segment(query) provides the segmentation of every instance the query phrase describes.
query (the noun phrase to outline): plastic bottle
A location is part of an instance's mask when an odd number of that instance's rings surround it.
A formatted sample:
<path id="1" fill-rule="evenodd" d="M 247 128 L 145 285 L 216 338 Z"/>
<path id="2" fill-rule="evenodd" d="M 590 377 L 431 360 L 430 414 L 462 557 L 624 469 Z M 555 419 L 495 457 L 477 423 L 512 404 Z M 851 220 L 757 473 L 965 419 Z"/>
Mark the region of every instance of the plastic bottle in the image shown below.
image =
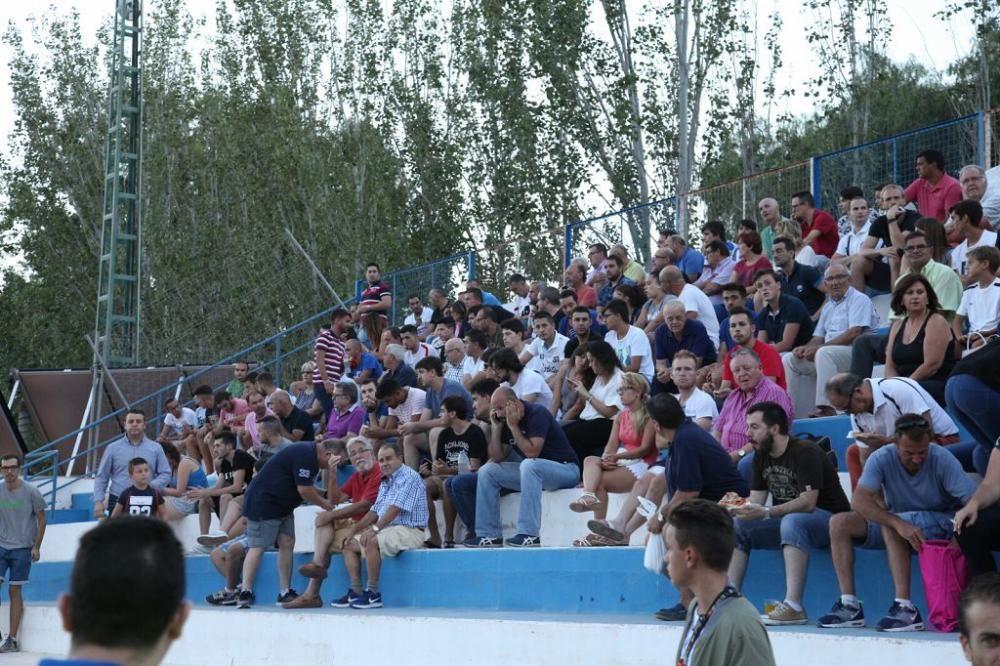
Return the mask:
<path id="1" fill-rule="evenodd" d="M 469 473 L 471 470 L 470 461 L 467 454 L 464 450 L 459 453 L 458 460 L 458 470 L 460 474 Z"/>

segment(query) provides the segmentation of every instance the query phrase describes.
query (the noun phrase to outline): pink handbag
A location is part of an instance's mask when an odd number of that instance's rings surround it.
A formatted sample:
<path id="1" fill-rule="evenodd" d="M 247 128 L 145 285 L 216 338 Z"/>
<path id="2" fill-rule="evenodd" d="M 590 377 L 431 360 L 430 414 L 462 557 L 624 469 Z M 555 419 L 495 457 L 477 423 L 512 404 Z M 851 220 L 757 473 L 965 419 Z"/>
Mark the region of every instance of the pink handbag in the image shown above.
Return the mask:
<path id="1" fill-rule="evenodd" d="M 940 632 L 952 632 L 957 629 L 959 613 L 959 596 L 969 581 L 967 562 L 960 548 L 953 546 L 949 540 L 929 540 L 922 545 L 918 557 L 928 609 L 928 620 L 933 629 Z"/>

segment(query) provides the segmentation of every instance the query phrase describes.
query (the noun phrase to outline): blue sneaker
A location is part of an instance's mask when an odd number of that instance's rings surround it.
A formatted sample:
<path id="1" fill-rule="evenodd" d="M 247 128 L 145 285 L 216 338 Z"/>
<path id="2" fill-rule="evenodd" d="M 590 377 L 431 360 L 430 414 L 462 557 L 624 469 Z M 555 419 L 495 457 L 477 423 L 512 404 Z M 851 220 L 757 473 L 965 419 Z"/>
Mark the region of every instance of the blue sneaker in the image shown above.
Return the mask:
<path id="1" fill-rule="evenodd" d="M 820 617 L 817 623 L 817 627 L 824 628 L 860 628 L 866 625 L 863 610 L 859 602 L 858 608 L 844 604 L 838 599 L 829 613 Z"/>
<path id="2" fill-rule="evenodd" d="M 347 608 L 351 607 L 353 603 L 359 599 L 362 596 L 349 589 L 344 596 L 331 602 L 331 607 L 338 608 Z"/>
<path id="3" fill-rule="evenodd" d="M 381 608 L 383 607 L 381 594 L 367 589 L 362 592 L 362 594 L 357 599 L 350 604 L 351 608 L 358 609 L 368 609 Z"/>
<path id="4" fill-rule="evenodd" d="M 922 617 L 916 607 L 908 608 L 901 606 L 898 602 L 894 602 L 887 615 L 878 621 L 876 627 L 877 631 L 888 632 L 923 631 L 925 627 L 922 621 Z"/>
<path id="5" fill-rule="evenodd" d="M 503 542 L 502 537 L 478 537 L 473 535 L 465 539 L 463 543 L 465 548 L 496 548 L 503 547 Z"/>
<path id="6" fill-rule="evenodd" d="M 522 548 L 535 547 L 541 547 L 540 537 L 523 534 L 518 534 L 506 541 L 506 545 L 510 547 Z"/>

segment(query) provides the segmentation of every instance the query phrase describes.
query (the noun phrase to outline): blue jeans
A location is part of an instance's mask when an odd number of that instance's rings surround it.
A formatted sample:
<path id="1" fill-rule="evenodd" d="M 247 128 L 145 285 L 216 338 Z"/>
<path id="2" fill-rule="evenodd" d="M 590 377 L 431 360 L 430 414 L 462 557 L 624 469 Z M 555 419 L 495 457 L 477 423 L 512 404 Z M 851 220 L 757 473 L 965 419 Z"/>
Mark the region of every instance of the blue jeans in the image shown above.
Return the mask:
<path id="1" fill-rule="evenodd" d="M 318 383 L 314 383 L 314 397 L 320 404 L 324 414 L 324 418 L 328 419 L 333 409 L 333 400 L 331 395 L 327 392 L 324 384 L 322 382 Z"/>
<path id="2" fill-rule="evenodd" d="M 972 375 L 962 374 L 950 377 L 945 388 L 945 397 L 949 413 L 954 416 L 981 446 L 990 449 L 1000 436 L 1000 393 L 994 390 Z"/>
<path id="3" fill-rule="evenodd" d="M 478 477 L 477 473 L 471 472 L 452 476 L 446 478 L 444 483 L 445 491 L 451 500 L 457 514 L 465 525 L 470 535 L 475 533 L 477 483 Z"/>
<path id="4" fill-rule="evenodd" d="M 527 458 L 519 462 L 489 462 L 479 469 L 476 493 L 476 535 L 480 537 L 502 537 L 499 502 L 502 488 L 521 492 L 516 533 L 538 537 L 540 530 L 541 496 L 542 490 L 553 490 L 575 487 L 580 481 L 580 469 L 575 463 L 563 463 L 537 458 Z"/>
<path id="5" fill-rule="evenodd" d="M 790 546 L 805 550 L 824 548 L 830 545 L 829 528 L 829 521 L 832 514 L 828 511 L 816 508 L 811 512 L 790 513 L 779 518 L 752 520 L 735 519 L 736 541 L 736 548 L 748 553 L 753 549 L 779 550 L 784 546 Z"/>

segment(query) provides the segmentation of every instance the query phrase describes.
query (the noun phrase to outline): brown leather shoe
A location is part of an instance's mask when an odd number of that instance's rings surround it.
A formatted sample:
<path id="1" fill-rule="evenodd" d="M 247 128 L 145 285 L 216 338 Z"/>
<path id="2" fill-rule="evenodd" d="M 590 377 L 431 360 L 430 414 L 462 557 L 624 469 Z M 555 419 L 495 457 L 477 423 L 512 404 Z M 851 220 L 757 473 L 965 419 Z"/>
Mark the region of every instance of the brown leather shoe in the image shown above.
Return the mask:
<path id="1" fill-rule="evenodd" d="M 809 414 L 809 418 L 827 417 L 836 416 L 837 412 L 830 406 L 819 406 L 816 410 Z"/>
<path id="2" fill-rule="evenodd" d="M 313 562 L 309 562 L 302 565 L 298 568 L 300 574 L 308 578 L 320 579 L 321 580 L 327 578 L 327 569 Z"/>
<path id="3" fill-rule="evenodd" d="M 300 609 L 321 608 L 323 605 L 322 599 L 318 596 L 299 596 L 291 601 L 281 604 L 284 609 Z"/>

